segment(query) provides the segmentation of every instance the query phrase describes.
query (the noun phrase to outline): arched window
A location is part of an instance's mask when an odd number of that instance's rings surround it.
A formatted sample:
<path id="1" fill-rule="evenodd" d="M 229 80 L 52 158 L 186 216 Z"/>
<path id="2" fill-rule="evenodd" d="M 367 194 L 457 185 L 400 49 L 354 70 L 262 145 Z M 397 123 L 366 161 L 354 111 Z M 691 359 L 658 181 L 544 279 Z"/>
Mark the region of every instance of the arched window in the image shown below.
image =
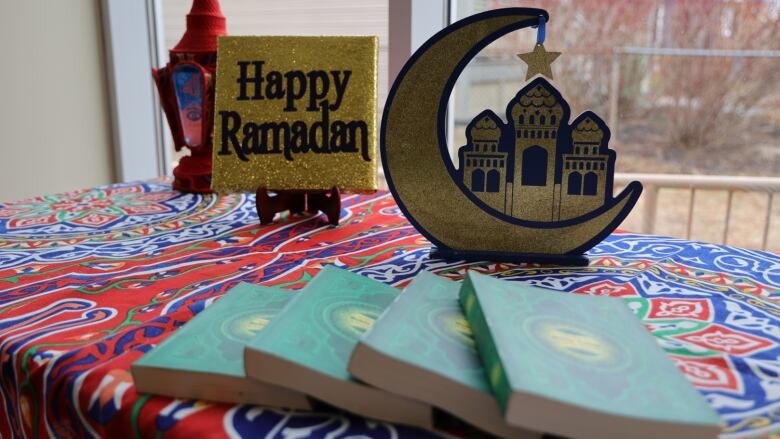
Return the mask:
<path id="1" fill-rule="evenodd" d="M 572 172 L 574 173 L 569 174 L 568 181 L 568 186 L 567 193 L 570 195 L 581 195 L 581 190 L 582 178 L 581 174 L 577 172 Z"/>
<path id="2" fill-rule="evenodd" d="M 575 147 L 575 154 L 580 154 L 580 147 Z"/>
<path id="3" fill-rule="evenodd" d="M 518 123 L 521 125 L 525 123 L 525 120 L 524 115 L 521 114 L 518 119 Z"/>
<path id="4" fill-rule="evenodd" d="M 500 181 L 500 176 L 499 171 L 494 169 L 487 173 L 487 177 L 486 192 L 499 192 Z"/>
<path id="5" fill-rule="evenodd" d="M 555 125 L 556 123 L 556 119 L 557 121 L 556 115 L 552 115 L 551 118 L 551 125 Z"/>
<path id="6" fill-rule="evenodd" d="M 528 130 L 526 130 L 528 129 L 524 130 L 523 136 L 524 138 L 528 138 Z"/>
<path id="7" fill-rule="evenodd" d="M 496 144 L 493 144 L 492 147 L 492 152 L 496 152 Z"/>
<path id="8" fill-rule="evenodd" d="M 584 177 L 583 192 L 584 195 L 597 195 L 598 178 L 596 174 L 592 172 L 588 172 Z"/>
<path id="9" fill-rule="evenodd" d="M 545 116 L 543 115 L 540 116 L 540 122 L 539 120 L 540 125 L 544 125 L 546 120 Z"/>
<path id="10" fill-rule="evenodd" d="M 551 138 L 554 139 L 556 138 L 556 130 L 553 130 L 551 133 Z"/>
<path id="11" fill-rule="evenodd" d="M 472 192 L 484 192 L 485 177 L 484 173 L 481 169 L 477 169 L 472 172 L 471 180 L 472 178 L 471 184 L 471 188 Z"/>
<path id="12" fill-rule="evenodd" d="M 535 116 L 533 115 L 532 114 L 529 118 L 529 124 L 533 125 L 535 122 Z"/>
<path id="13" fill-rule="evenodd" d="M 549 138 L 549 131 L 545 130 L 544 133 L 544 138 Z"/>
<path id="14" fill-rule="evenodd" d="M 522 156 L 522 176 L 521 178 L 523 186 L 546 186 L 547 169 L 548 155 L 547 151 L 539 146 L 533 146 L 524 150 Z"/>
<path id="15" fill-rule="evenodd" d="M 542 138 L 542 130 L 538 130 L 537 133 L 537 138 Z"/>
<path id="16" fill-rule="evenodd" d="M 530 132 L 530 138 L 533 138 L 531 139 L 535 138 L 535 132 L 536 131 L 532 130 Z"/>

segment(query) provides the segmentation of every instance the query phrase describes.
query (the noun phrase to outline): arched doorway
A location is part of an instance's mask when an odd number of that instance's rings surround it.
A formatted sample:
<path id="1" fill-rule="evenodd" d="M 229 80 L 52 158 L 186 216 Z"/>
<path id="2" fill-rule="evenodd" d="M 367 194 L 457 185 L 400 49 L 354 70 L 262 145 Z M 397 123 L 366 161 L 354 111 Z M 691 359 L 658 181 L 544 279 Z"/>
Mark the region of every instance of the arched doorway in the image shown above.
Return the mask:
<path id="1" fill-rule="evenodd" d="M 539 146 L 531 146 L 523 151 L 522 156 L 522 168 L 521 181 L 523 186 L 546 186 L 548 154 L 546 150 Z"/>

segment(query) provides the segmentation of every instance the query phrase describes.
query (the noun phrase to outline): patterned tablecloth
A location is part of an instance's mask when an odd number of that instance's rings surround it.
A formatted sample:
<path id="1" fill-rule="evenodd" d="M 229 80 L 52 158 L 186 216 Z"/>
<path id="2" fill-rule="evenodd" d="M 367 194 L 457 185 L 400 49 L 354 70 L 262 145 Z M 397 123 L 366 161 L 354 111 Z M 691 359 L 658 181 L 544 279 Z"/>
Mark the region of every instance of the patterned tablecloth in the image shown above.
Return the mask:
<path id="1" fill-rule="evenodd" d="M 340 227 L 328 227 L 323 217 L 294 217 L 260 228 L 252 195 L 203 196 L 173 192 L 166 181 L 124 184 L 0 204 L 0 393 L 3 409 L 0 419 L 0 437 L 207 437 L 301 437 L 423 437 L 431 434 L 411 429 L 327 414 L 291 413 L 251 406 L 234 406 L 137 394 L 128 370 L 132 362 L 240 281 L 299 289 L 325 264 L 335 264 L 400 288 L 424 268 L 453 279 L 461 279 L 467 267 L 495 274 L 499 277 L 580 294 L 608 295 L 624 299 L 687 377 L 721 415 L 725 424 L 724 437 L 767 436 L 780 430 L 780 256 L 769 253 L 660 237 L 622 233 L 613 235 L 588 253 L 592 262 L 588 268 L 550 268 L 489 263 L 465 264 L 429 259 L 428 243 L 406 222 L 389 194 L 344 197 Z"/>

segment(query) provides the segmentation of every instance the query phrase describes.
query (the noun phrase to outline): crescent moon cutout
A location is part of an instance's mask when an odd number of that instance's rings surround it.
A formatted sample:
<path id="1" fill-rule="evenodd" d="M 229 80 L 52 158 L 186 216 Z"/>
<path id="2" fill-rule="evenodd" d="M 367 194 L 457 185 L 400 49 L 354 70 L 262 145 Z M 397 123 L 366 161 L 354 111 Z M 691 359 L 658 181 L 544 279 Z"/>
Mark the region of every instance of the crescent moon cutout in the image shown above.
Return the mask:
<path id="1" fill-rule="evenodd" d="M 630 212 L 641 194 L 642 187 L 639 182 L 631 182 L 618 197 L 611 198 L 611 172 L 607 187 L 607 200 L 603 206 L 580 216 L 560 221 L 531 221 L 509 216 L 492 209 L 466 189 L 448 155 L 445 131 L 445 121 L 447 102 L 458 77 L 470 60 L 487 45 L 509 32 L 538 24 L 540 15 L 549 18 L 545 10 L 526 8 L 507 8 L 477 14 L 453 24 L 436 34 L 418 49 L 401 70 L 388 95 L 380 132 L 380 149 L 382 162 L 389 187 L 403 213 L 422 235 L 439 248 L 457 251 L 499 254 L 575 255 L 587 251 L 614 230 Z"/>

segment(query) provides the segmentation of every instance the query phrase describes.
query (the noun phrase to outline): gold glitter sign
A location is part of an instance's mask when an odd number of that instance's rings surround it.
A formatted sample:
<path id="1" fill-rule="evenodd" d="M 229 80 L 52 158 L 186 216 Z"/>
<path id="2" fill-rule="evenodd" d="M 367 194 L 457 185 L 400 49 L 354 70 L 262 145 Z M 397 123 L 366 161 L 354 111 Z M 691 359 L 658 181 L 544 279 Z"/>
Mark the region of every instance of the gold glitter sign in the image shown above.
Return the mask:
<path id="1" fill-rule="evenodd" d="M 377 37 L 358 37 L 240 36 L 219 38 L 217 67 L 212 189 L 216 191 L 254 191 L 261 187 L 271 190 L 323 190 L 335 187 L 342 191 L 367 192 L 377 190 L 376 166 Z"/>

